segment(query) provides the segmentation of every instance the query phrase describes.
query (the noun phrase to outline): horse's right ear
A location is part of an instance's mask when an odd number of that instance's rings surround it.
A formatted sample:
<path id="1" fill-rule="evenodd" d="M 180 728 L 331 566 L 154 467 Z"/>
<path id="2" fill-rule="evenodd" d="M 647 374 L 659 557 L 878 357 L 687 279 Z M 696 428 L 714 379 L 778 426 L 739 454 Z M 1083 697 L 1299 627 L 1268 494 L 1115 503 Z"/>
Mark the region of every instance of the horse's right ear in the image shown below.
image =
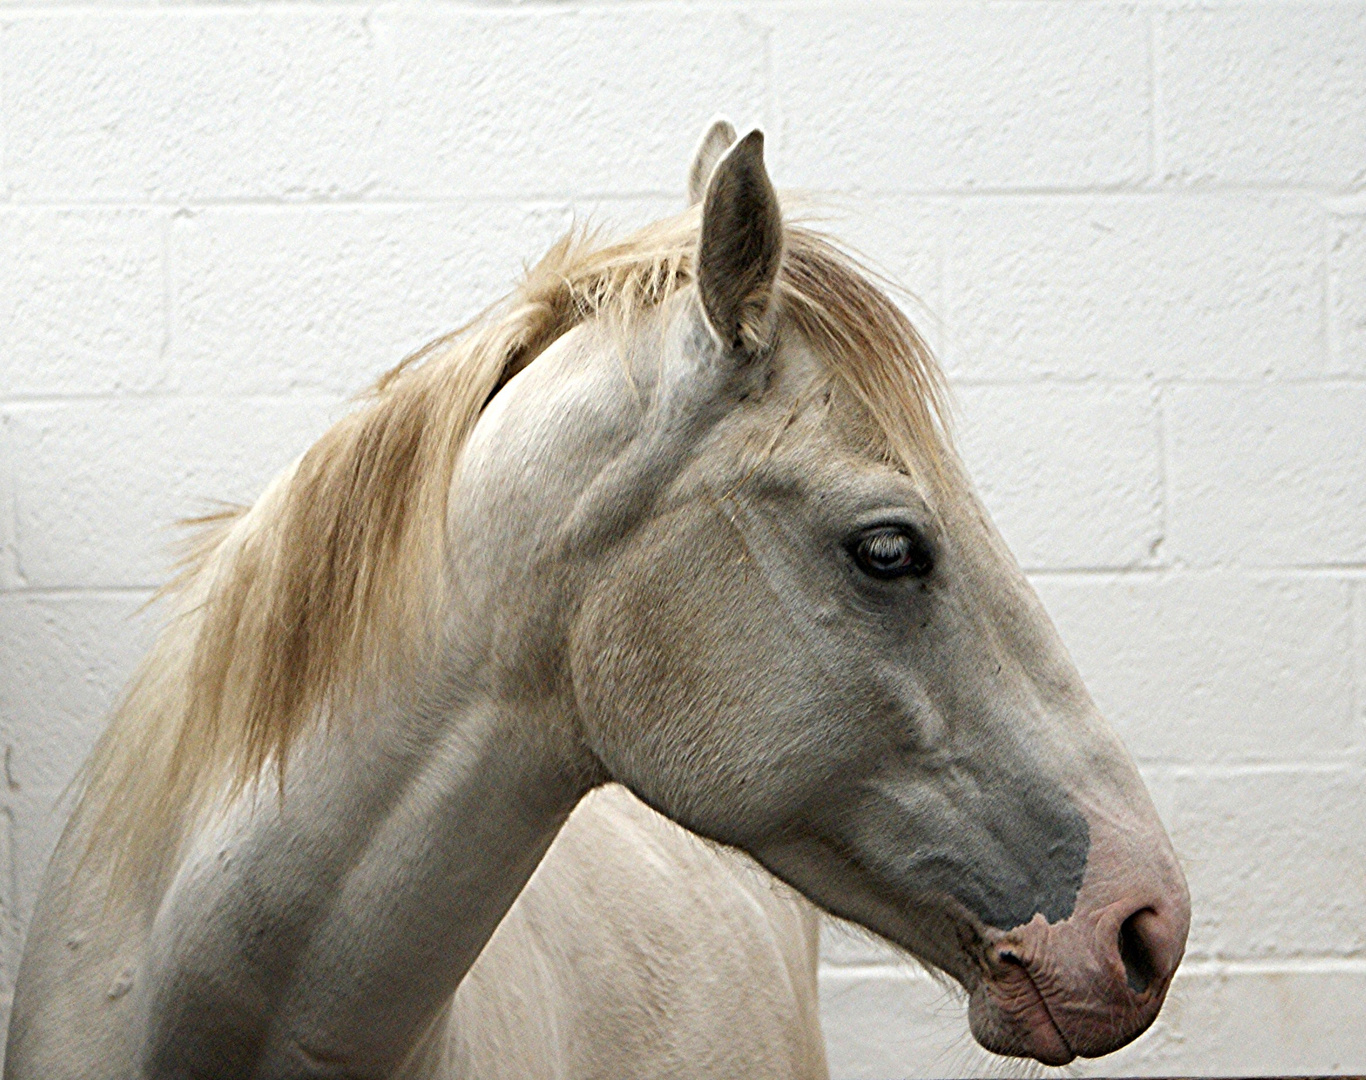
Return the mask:
<path id="1" fill-rule="evenodd" d="M 724 119 L 717 119 L 708 128 L 695 150 L 688 175 L 688 204 L 692 206 L 700 203 L 705 195 L 708 182 L 720 158 L 736 142 L 737 134 L 732 124 Z"/>
<path id="2" fill-rule="evenodd" d="M 697 264 L 697 281 L 703 308 L 713 330 L 726 348 L 751 354 L 767 343 L 771 327 L 777 281 L 783 250 L 783 231 L 780 205 L 763 163 L 764 135 L 756 129 L 735 144 L 715 167 L 705 192 Z"/>

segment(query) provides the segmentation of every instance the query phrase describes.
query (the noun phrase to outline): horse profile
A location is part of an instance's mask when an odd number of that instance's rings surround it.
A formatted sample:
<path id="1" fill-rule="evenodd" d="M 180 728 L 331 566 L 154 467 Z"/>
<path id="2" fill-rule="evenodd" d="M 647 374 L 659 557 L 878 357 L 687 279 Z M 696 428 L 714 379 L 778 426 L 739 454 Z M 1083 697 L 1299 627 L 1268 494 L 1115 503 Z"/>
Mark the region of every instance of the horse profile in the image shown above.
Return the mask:
<path id="1" fill-rule="evenodd" d="M 811 908 L 753 867 L 754 862 L 822 909 L 863 925 L 956 980 L 968 992 L 971 1031 L 987 1049 L 1053 1064 L 1106 1053 L 1138 1036 L 1155 1018 L 1185 947 L 1190 904 L 1183 875 L 1134 765 L 1095 708 L 1045 613 L 982 508 L 944 430 L 940 371 L 905 316 L 854 262 L 819 234 L 785 221 L 763 162 L 763 137 L 713 126 L 691 169 L 692 207 L 613 245 L 574 233 L 555 246 L 503 303 L 403 363 L 244 511 L 210 521 L 172 589 L 172 616 L 97 746 L 32 919 L 15 995 L 5 1070 L 10 1080 L 88 1077 L 822 1076 Z"/>

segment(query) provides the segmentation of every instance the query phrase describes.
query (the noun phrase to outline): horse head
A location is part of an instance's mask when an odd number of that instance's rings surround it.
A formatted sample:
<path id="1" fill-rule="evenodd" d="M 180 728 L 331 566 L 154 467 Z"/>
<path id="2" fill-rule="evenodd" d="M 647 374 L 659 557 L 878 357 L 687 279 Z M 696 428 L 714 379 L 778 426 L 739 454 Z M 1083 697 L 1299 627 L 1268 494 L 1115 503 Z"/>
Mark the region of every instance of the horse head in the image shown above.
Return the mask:
<path id="1" fill-rule="evenodd" d="M 1134 764 L 1093 703 L 1049 618 L 991 522 L 936 416 L 938 372 L 914 332 L 885 296 L 814 234 L 786 224 L 763 162 L 763 137 L 717 126 L 704 141 L 691 175 L 700 221 L 688 282 L 644 314 L 580 324 L 502 389 L 480 422 L 465 456 L 457 523 L 468 614 L 518 656 L 567 657 L 564 677 L 576 737 L 595 768 L 696 833 L 742 849 L 828 911 L 864 925 L 957 980 L 970 996 L 971 1030 L 986 1049 L 1056 1064 L 1112 1051 L 1142 1033 L 1158 1013 L 1184 949 L 1190 916 L 1186 880 Z M 535 497 L 511 495 L 513 478 L 535 477 Z"/>

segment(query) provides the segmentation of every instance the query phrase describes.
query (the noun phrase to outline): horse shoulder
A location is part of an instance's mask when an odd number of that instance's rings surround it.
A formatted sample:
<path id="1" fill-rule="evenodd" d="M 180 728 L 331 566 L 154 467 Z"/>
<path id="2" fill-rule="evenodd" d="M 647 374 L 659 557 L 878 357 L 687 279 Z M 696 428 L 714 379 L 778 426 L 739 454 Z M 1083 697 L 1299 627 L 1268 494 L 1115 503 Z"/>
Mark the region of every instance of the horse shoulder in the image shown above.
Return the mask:
<path id="1" fill-rule="evenodd" d="M 738 853 L 704 842 L 646 807 L 620 787 L 612 786 L 591 794 L 577 809 L 455 995 L 450 1034 L 457 1075 L 500 1077 L 670 1076 L 819 1078 L 827 1075 L 816 998 L 816 915 L 810 905 Z"/>
<path id="2" fill-rule="evenodd" d="M 107 1080 L 138 1075 L 138 1043 L 132 1014 L 136 1007 L 135 978 L 147 938 L 151 912 L 107 907 L 104 883 L 81 864 L 77 822 L 66 831 L 54 855 L 30 922 L 12 1013 L 6 1055 L 5 1080 Z"/>

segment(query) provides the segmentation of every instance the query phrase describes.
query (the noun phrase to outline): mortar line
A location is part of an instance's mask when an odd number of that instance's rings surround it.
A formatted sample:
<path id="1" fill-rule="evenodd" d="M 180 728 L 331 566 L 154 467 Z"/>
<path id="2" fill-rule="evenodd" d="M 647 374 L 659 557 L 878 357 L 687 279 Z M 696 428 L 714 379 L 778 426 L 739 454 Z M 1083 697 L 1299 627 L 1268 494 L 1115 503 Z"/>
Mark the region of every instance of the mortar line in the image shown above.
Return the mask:
<path id="1" fill-rule="evenodd" d="M 1366 675 L 1366 605 L 1363 601 L 1363 584 L 1359 581 L 1349 582 L 1351 671 L 1349 695 L 1356 737 L 1354 742 L 1359 747 L 1366 743 L 1366 712 L 1362 710 L 1366 695 L 1363 691 L 1363 679 Z"/>
<path id="2" fill-rule="evenodd" d="M 198 391 L 129 390 L 91 391 L 15 394 L 0 399 L 0 407 L 24 411 L 31 408 L 67 404 L 109 404 L 163 402 L 167 403 L 302 402 L 325 401 L 345 405 L 359 399 L 368 386 L 359 382 L 355 387 L 341 390 L 324 387 L 302 387 L 285 390 L 246 391 L 226 393 L 209 388 Z M 376 378 L 392 365 L 376 364 L 373 374 Z"/>
<path id="3" fill-rule="evenodd" d="M 1137 578 L 1160 579 L 1182 577 L 1242 576 L 1254 580 L 1285 578 L 1336 578 L 1355 581 L 1366 575 L 1366 561 L 1321 564 L 1261 564 L 1220 563 L 1192 564 L 1187 563 L 1139 564 L 1123 566 L 1021 567 L 1028 577 L 1035 580 L 1076 580 L 1117 581 Z"/>
<path id="4" fill-rule="evenodd" d="M 4 9 L 0 7 L 0 206 L 11 205 L 13 198 L 13 189 L 10 179 L 9 152 L 10 130 L 8 102 L 8 64 L 10 29 L 9 24 L 4 18 Z"/>
<path id="5" fill-rule="evenodd" d="M 764 82 L 763 95 L 764 124 L 776 134 L 777 151 L 779 160 L 787 156 L 787 141 L 785 127 L 779 114 L 775 88 L 774 27 L 769 21 L 759 21 L 762 31 L 763 62 L 762 69 Z"/>
<path id="6" fill-rule="evenodd" d="M 1321 319 L 1324 351 L 1326 362 L 1326 373 L 1331 376 L 1349 374 L 1349 368 L 1342 359 L 1342 349 L 1333 307 L 1334 283 L 1332 263 L 1334 223 L 1336 214 L 1326 203 L 1321 208 L 1320 266 L 1321 282 Z"/>
<path id="7" fill-rule="evenodd" d="M 174 273 L 172 261 L 173 236 L 175 213 L 164 215 L 161 225 L 162 257 L 162 294 L 161 301 L 163 321 L 159 355 L 161 369 L 160 378 L 173 387 L 177 381 L 170 371 L 172 350 L 172 285 Z"/>
<path id="8" fill-rule="evenodd" d="M 1152 106 L 1150 119 L 1153 161 L 1153 190 L 1166 190 L 1165 117 L 1165 101 L 1163 93 L 1161 50 L 1164 38 L 1162 21 L 1168 12 L 1164 5 L 1158 4 L 1149 10 L 1150 88 L 1152 96 Z"/>
<path id="9" fill-rule="evenodd" d="M 1334 759 L 1326 760 L 1273 761 L 1230 763 L 1205 762 L 1197 764 L 1139 760 L 1138 767 L 1148 779 L 1173 780 L 1212 779 L 1236 779 L 1249 777 L 1302 776 L 1316 775 L 1325 776 L 1350 776 L 1361 771 L 1359 764 L 1349 760 Z"/>
<path id="10" fill-rule="evenodd" d="M 68 598 L 73 597 L 143 597 L 152 595 L 161 586 L 157 585 L 47 585 L 0 589 L 0 595 L 36 599 Z"/>
<path id="11" fill-rule="evenodd" d="M 1168 403 L 1166 389 L 1159 381 L 1155 387 L 1157 423 L 1159 481 L 1159 534 L 1152 552 L 1155 564 L 1161 566 L 1171 565 L 1169 553 L 1170 499 L 1171 494 Z"/>
<path id="12" fill-rule="evenodd" d="M 646 188 L 612 191 L 589 189 L 530 190 L 517 193 L 467 192 L 365 195 L 357 192 L 339 196 L 217 195 L 186 192 L 159 197 L 134 194 L 102 197 L 54 196 L 16 197 L 12 194 L 1 206 L 10 211 L 25 209 L 68 210 L 97 209 L 161 210 L 264 209 L 295 210 L 308 209 L 391 210 L 488 206 L 543 207 L 577 202 L 618 203 L 676 199 L 676 190 Z M 1128 182 L 1074 186 L 939 188 L 810 188 L 783 184 L 779 175 L 778 191 L 818 202 L 822 199 L 913 199 L 929 201 L 1091 200 L 1196 202 L 1235 197 L 1295 198 L 1320 201 L 1322 205 L 1343 194 L 1339 188 L 1323 185 L 1287 184 L 1221 184 L 1160 187 L 1135 187 Z"/>

